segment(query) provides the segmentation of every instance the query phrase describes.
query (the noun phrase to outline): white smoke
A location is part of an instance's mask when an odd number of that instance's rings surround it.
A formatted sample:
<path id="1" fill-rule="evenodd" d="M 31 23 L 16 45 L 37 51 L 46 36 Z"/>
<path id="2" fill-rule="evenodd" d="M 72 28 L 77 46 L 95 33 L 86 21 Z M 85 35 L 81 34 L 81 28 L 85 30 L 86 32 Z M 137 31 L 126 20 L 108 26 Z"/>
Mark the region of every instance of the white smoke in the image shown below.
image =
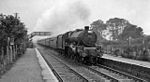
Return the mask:
<path id="1" fill-rule="evenodd" d="M 89 19 L 88 21 L 90 14 L 90 12 L 86 5 L 84 4 L 80 1 L 77 1 L 73 2 L 63 2 L 55 4 L 54 6 L 45 12 L 44 13 L 39 19 L 36 26 L 35 31 L 47 31 L 51 32 L 55 35 L 66 32 L 67 31 L 75 29 L 81 27 L 79 28 L 84 28 L 83 26 L 87 25 L 89 23 Z"/>

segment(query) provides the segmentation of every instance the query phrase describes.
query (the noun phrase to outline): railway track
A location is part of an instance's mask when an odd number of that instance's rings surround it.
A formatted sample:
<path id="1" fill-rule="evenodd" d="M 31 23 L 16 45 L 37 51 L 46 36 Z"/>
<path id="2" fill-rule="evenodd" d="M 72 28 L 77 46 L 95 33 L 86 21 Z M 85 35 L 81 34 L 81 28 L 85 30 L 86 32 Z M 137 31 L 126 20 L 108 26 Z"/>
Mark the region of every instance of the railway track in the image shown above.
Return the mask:
<path id="1" fill-rule="evenodd" d="M 58 65 L 58 66 L 54 66 L 52 64 L 50 66 L 52 69 L 55 70 L 56 75 L 60 79 L 60 82 L 69 82 L 70 80 L 71 82 L 148 82 L 142 79 L 136 77 L 125 73 L 123 72 L 118 71 L 102 65 L 97 65 L 97 66 L 86 66 L 86 65 L 81 65 L 81 64 L 77 65 L 74 64 L 74 65 L 71 65 L 67 63 L 66 65 L 66 62 L 62 61 L 63 60 L 55 55 L 51 55 L 51 60 L 53 60 L 54 62 L 53 64 Z M 60 70 L 58 70 L 58 67 L 60 67 L 59 69 L 66 71 L 66 72 L 62 73 L 62 70 L 61 73 L 59 73 Z M 49 50 L 46 50 L 46 53 L 53 53 L 54 54 L 53 52 L 51 52 Z M 64 75 L 67 72 L 67 74 L 65 78 Z M 70 79 L 66 79 L 66 77 L 70 78 Z M 66 70 L 62 69 L 61 68 L 65 68 Z M 45 57 L 46 60 L 47 60 L 46 58 L 48 58 L 48 57 Z M 66 71 L 66 70 L 69 70 L 69 71 Z M 55 59 L 55 62 L 54 59 Z M 49 62 L 49 61 L 46 61 Z M 73 76 L 71 77 L 71 76 Z M 40 50 L 39 50 L 40 51 Z M 45 52 L 45 51 L 44 51 Z M 49 54 L 50 55 L 50 54 Z M 50 59 L 49 59 L 50 60 Z"/>
<path id="2" fill-rule="evenodd" d="M 108 67 L 100 65 L 96 66 L 85 66 L 85 68 L 89 69 L 89 70 L 94 72 L 97 73 L 97 74 L 102 76 L 106 78 L 111 80 L 111 82 L 148 82 L 144 80 L 139 78 L 126 73 L 118 71 Z"/>
<path id="3" fill-rule="evenodd" d="M 130 77 L 128 78 L 133 78 L 135 80 L 141 80 L 141 82 L 143 81 L 144 82 L 150 82 L 150 69 L 145 67 L 140 66 L 132 64 L 128 63 L 130 64 L 123 62 L 125 63 L 121 62 L 115 61 L 108 59 L 101 58 L 99 62 L 100 63 L 101 61 L 101 65 L 105 66 L 106 67 L 111 68 L 123 73 L 124 74 L 128 76 Z"/>
<path id="4" fill-rule="evenodd" d="M 59 82 L 67 82 L 71 81 L 74 82 L 89 82 L 89 80 L 85 78 L 81 75 L 72 69 L 64 63 L 62 62 L 57 58 L 52 55 L 47 56 L 49 55 L 45 56 L 47 55 L 43 55 L 43 52 L 39 49 L 38 49 L 42 55 L 44 59 L 45 59 L 49 66 L 52 70 L 56 77 L 58 78 Z"/>
<path id="5" fill-rule="evenodd" d="M 71 65 L 63 61 L 61 61 L 63 60 L 53 55 L 51 56 L 55 57 L 52 59 L 55 59 L 61 63 L 62 66 L 62 64 L 66 66 L 64 67 L 68 67 L 64 69 L 67 69 L 68 68 L 72 71 L 74 72 L 72 73 L 76 73 L 75 74 L 80 76 L 81 78 L 79 79 L 83 78 L 86 80 L 82 81 L 77 80 L 79 81 L 74 81 L 70 79 L 71 80 L 67 81 L 66 80 L 64 81 L 64 79 L 63 82 L 71 82 L 70 81 L 73 82 L 113 82 L 111 80 L 102 76 L 96 74 L 92 71 L 90 71 L 84 67 L 82 66 L 84 65 L 78 65 L 80 64 L 76 65 L 77 64 Z M 51 52 L 45 52 L 48 53 L 53 53 Z M 62 78 L 63 79 L 62 77 L 61 76 L 60 74 L 61 79 Z M 59 73 L 57 74 L 59 75 Z M 55 64 L 56 66 L 56 63 Z M 58 66 L 58 63 L 57 64 Z M 55 69 L 56 71 L 56 68 Z"/>
<path id="6" fill-rule="evenodd" d="M 145 80 L 140 78 L 127 73 L 116 70 L 109 67 L 102 65 L 98 64 L 96 65 L 100 68 L 103 68 L 108 70 L 119 75 L 121 75 L 129 79 L 131 79 L 136 82 L 149 82 Z"/>

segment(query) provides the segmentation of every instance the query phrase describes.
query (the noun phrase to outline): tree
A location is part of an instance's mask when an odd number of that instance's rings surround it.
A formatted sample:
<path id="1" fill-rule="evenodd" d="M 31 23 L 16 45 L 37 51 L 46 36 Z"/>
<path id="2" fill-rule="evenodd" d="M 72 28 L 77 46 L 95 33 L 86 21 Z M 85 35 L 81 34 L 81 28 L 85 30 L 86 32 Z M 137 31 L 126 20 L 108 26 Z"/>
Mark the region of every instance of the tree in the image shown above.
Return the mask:
<path id="1" fill-rule="evenodd" d="M 112 36 L 113 40 L 117 40 L 119 34 L 121 34 L 125 26 L 126 27 L 129 23 L 127 20 L 119 18 L 111 18 L 113 19 L 108 19 L 110 20 L 106 21 L 107 28 L 112 34 Z"/>
<path id="2" fill-rule="evenodd" d="M 106 29 L 106 24 L 104 24 L 102 20 L 98 19 L 100 20 L 97 20 L 92 23 L 91 24 L 92 29 L 95 30 L 95 29 L 99 31 L 100 32 L 101 32 Z"/>
<path id="3" fill-rule="evenodd" d="M 102 20 L 98 19 L 100 20 L 97 20 L 92 23 L 91 24 L 91 29 L 98 35 L 98 39 L 97 44 L 99 44 L 99 43 L 103 38 L 102 39 L 102 34 L 103 30 L 107 29 L 106 28 L 106 24 L 104 24 Z"/>
<path id="4" fill-rule="evenodd" d="M 0 35 L 1 33 L 0 38 L 0 43 L 1 41 L 0 46 L 3 47 L 1 46 L 6 46 L 7 45 L 8 37 L 13 38 L 14 39 L 14 43 L 17 45 L 21 44 L 26 38 L 27 34 L 27 31 L 24 24 L 16 17 L 15 17 L 12 15 L 8 15 L 8 16 L 1 14 L 0 17 Z"/>
<path id="5" fill-rule="evenodd" d="M 137 27 L 136 25 L 129 24 L 131 25 L 126 26 L 121 34 L 120 34 L 118 38 L 121 40 L 126 40 L 130 37 L 133 39 L 139 38 L 143 37 L 143 29 L 141 27 Z"/>

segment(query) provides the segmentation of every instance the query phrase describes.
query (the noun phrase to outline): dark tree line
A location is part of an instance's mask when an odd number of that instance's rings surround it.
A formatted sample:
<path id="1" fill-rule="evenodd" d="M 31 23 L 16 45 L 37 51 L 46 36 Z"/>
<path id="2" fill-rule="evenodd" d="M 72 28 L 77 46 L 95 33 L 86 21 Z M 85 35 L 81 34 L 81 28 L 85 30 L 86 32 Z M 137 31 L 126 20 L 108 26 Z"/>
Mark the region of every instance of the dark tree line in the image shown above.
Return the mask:
<path id="1" fill-rule="evenodd" d="M 24 23 L 20 21 L 20 19 L 16 16 L 10 15 L 6 15 L 0 14 L 0 47 L 5 46 L 7 46 L 9 44 L 8 41 L 12 41 L 14 44 L 15 45 L 19 45 L 26 39 L 27 35 L 27 29 L 25 27 Z"/>
<path id="2" fill-rule="evenodd" d="M 113 18 L 109 19 L 105 24 L 102 20 L 97 20 L 92 23 L 91 25 L 92 29 L 93 29 L 101 34 L 100 35 L 99 37 L 110 35 L 112 39 L 110 40 L 128 40 L 129 37 L 133 39 L 139 38 L 143 37 L 143 30 L 142 28 L 137 26 L 138 25 L 131 24 L 128 20 L 120 18 Z M 107 33 L 104 33 L 104 31 L 107 31 Z"/>

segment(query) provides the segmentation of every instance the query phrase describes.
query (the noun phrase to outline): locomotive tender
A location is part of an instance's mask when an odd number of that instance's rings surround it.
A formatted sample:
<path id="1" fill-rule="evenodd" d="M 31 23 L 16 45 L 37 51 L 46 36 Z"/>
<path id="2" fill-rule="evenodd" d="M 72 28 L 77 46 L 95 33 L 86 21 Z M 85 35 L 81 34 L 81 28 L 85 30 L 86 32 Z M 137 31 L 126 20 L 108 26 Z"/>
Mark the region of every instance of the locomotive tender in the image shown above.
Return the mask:
<path id="1" fill-rule="evenodd" d="M 64 55 L 68 57 L 84 63 L 96 63 L 99 57 L 100 58 L 102 55 L 101 48 L 100 46 L 96 46 L 97 36 L 95 32 L 91 30 L 89 30 L 89 26 L 85 26 L 85 29 L 84 30 L 78 29 L 74 31 L 70 31 L 65 33 L 66 34 L 57 35 L 59 36 L 55 37 L 39 40 L 38 43 L 39 44 L 53 48 L 59 50 L 64 51 L 65 53 Z"/>

